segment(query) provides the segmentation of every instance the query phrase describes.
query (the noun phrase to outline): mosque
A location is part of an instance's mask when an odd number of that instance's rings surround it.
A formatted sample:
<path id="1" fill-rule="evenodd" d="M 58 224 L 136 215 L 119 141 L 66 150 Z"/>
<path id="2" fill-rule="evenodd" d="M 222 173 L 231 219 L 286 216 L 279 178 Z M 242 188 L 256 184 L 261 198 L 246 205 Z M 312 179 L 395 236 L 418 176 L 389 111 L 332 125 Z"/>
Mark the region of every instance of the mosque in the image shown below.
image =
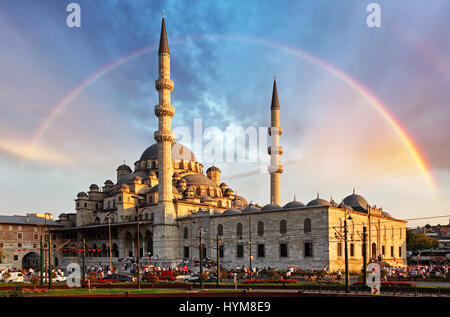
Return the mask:
<path id="1" fill-rule="evenodd" d="M 171 120 L 176 112 L 170 101 L 174 83 L 170 78 L 170 54 L 165 24 L 163 16 L 158 55 L 159 62 L 158 77 L 154 85 L 158 93 L 158 104 L 153 108 L 158 121 L 158 130 L 154 132 L 155 144 L 148 147 L 134 164 L 134 169 L 124 164 L 117 168 L 115 181 L 106 180 L 101 189 L 95 184 L 89 185 L 89 191 L 78 193 L 75 202 L 76 213 L 61 214 L 58 221 L 64 227 L 53 230 L 57 240 L 64 243 L 63 252 L 56 254 L 58 263 L 62 266 L 78 261 L 76 250 L 82 248 L 83 239 L 87 251 L 86 264 L 116 265 L 138 255 L 143 265 L 172 266 L 186 265 L 194 267 L 200 258 L 219 259 L 222 267 L 274 267 L 283 270 L 294 267 L 305 270 L 327 268 L 331 272 L 344 268 L 345 230 L 347 233 L 347 245 L 350 271 L 360 272 L 363 262 L 363 251 L 368 259 L 382 257 L 383 261 L 395 266 L 406 265 L 406 222 L 394 218 L 388 213 L 370 204 L 354 191 L 341 202 L 328 201 L 318 196 L 305 204 L 295 199 L 283 205 L 280 198 L 282 166 L 280 160 L 283 150 L 279 143 L 282 132 L 279 117 L 280 108 L 275 78 L 270 109 L 271 123 L 269 130 L 272 142 L 268 150 L 271 157 L 270 178 L 270 204 L 259 209 L 221 181 L 221 170 L 215 166 L 210 166 L 204 175 L 204 167 L 187 147 L 177 143 L 171 130 Z M 363 230 L 367 231 L 366 248 L 363 248 Z"/>

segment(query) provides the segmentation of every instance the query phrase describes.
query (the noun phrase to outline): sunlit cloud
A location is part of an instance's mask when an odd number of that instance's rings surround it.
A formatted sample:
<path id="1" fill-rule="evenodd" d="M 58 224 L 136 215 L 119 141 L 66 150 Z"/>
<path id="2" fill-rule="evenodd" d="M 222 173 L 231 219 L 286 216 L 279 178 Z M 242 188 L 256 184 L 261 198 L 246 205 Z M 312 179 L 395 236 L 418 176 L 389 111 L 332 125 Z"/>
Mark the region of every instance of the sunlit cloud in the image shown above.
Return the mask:
<path id="1" fill-rule="evenodd" d="M 33 146 L 24 142 L 14 141 L 0 140 L 0 154 L 2 152 L 8 156 L 11 156 L 17 158 L 21 161 L 25 160 L 29 160 L 45 164 L 55 164 L 67 166 L 72 164 L 73 160 L 67 156 L 54 150 L 46 148 L 41 147 Z"/>

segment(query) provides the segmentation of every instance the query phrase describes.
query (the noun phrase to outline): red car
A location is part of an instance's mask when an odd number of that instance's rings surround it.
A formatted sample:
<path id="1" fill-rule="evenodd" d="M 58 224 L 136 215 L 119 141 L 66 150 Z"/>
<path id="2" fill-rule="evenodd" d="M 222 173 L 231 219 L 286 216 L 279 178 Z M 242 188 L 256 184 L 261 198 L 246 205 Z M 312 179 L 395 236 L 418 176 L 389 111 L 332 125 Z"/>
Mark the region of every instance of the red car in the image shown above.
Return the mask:
<path id="1" fill-rule="evenodd" d="M 144 281 L 148 281 L 151 276 L 156 276 L 160 279 L 158 280 L 168 280 L 172 281 L 176 280 L 176 275 L 175 275 L 173 270 L 169 270 L 171 271 L 152 271 L 143 274 L 142 279 Z"/>

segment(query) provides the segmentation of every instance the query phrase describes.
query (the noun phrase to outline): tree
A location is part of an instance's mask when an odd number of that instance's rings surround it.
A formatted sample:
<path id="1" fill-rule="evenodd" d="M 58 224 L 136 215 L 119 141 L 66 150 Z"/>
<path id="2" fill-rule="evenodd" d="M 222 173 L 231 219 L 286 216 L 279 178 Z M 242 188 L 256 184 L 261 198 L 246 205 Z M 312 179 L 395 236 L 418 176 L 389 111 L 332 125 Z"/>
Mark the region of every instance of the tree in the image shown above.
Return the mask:
<path id="1" fill-rule="evenodd" d="M 407 245 L 407 250 L 414 251 L 418 250 L 431 249 L 435 249 L 439 247 L 439 242 L 437 239 L 429 237 L 427 235 L 420 233 L 416 233 L 409 231 L 407 231 L 406 241 Z"/>
<path id="2" fill-rule="evenodd" d="M 149 282 L 152 284 L 152 288 L 154 288 L 154 284 L 159 283 L 159 279 L 158 276 L 154 275 L 152 275 L 148 277 L 147 280 Z"/>
<path id="3" fill-rule="evenodd" d="M 39 282 L 40 281 L 39 276 L 34 275 L 34 276 L 31 277 L 30 281 L 34 287 L 34 290 L 36 290 L 36 287 Z"/>

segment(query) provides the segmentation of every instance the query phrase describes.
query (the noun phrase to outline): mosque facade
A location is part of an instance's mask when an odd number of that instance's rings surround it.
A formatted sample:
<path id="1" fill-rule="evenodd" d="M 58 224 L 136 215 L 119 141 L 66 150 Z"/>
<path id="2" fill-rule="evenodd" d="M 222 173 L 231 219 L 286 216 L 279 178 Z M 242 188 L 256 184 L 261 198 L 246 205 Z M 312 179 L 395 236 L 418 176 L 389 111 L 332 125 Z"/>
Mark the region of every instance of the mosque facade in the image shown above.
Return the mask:
<path id="1" fill-rule="evenodd" d="M 363 229 L 366 233 L 366 259 L 381 257 L 383 261 L 396 266 L 406 264 L 406 222 L 392 217 L 389 213 L 369 204 L 364 197 L 354 192 L 338 203 L 317 197 L 306 204 L 295 200 L 281 205 L 281 176 L 283 169 L 280 160 L 283 150 L 280 144 L 281 130 L 279 116 L 280 108 L 275 78 L 270 109 L 271 122 L 268 132 L 271 137 L 271 145 L 268 150 L 271 157 L 270 173 L 270 204 L 260 208 L 250 203 L 221 180 L 221 170 L 215 166 L 210 166 L 204 175 L 204 167 L 187 147 L 175 142 L 170 122 L 176 110 L 169 101 L 175 84 L 170 78 L 170 53 L 165 24 L 163 17 L 160 37 L 158 79 L 154 82 L 158 95 L 158 104 L 153 108 L 158 121 L 158 130 L 154 132 L 155 143 L 147 148 L 135 163 L 133 168 L 124 164 L 117 168 L 115 181 L 107 180 L 102 187 L 92 183 L 87 192 L 78 192 L 75 202 L 75 213 L 61 214 L 58 221 L 64 227 L 52 230 L 64 246 L 57 256 L 61 266 L 78 261 L 79 254 L 75 251 L 85 247 L 87 264 L 117 265 L 139 255 L 142 264 L 165 266 L 195 265 L 201 257 L 212 259 L 215 263 L 218 259 L 224 268 L 243 267 L 272 267 L 280 269 L 295 267 L 305 270 L 327 267 L 330 272 L 344 269 L 345 247 L 345 233 L 347 232 L 347 246 L 350 271 L 360 272 L 363 262 Z"/>

